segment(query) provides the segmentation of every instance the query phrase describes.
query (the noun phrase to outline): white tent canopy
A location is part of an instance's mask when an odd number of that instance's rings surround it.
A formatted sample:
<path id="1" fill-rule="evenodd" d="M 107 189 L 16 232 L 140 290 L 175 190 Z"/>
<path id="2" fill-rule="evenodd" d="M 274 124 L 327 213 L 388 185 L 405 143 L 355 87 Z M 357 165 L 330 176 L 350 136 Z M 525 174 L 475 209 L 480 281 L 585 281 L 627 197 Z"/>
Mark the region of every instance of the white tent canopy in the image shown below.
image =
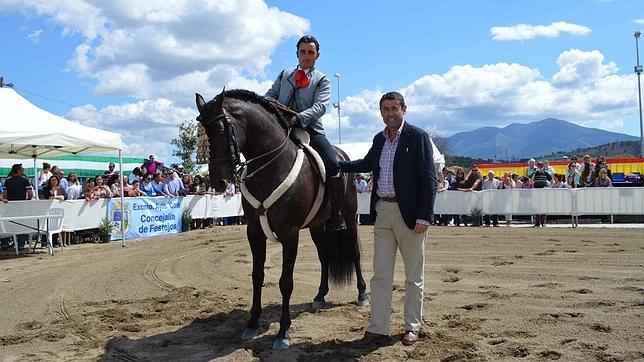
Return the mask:
<path id="1" fill-rule="evenodd" d="M 354 143 L 348 143 L 335 145 L 344 151 L 348 155 L 351 160 L 361 159 L 364 158 L 372 145 L 372 142 L 358 142 Z M 432 147 L 434 162 L 435 166 L 441 169 L 445 164 L 445 160 L 444 156 L 438 149 L 431 138 L 430 140 Z"/>
<path id="2" fill-rule="evenodd" d="M 2 87 L 0 91 L 0 158 L 39 158 L 81 153 L 93 153 L 119 150 L 123 148 L 120 134 L 84 126 L 48 112 L 34 105 L 10 88 Z"/>
<path id="3" fill-rule="evenodd" d="M 10 88 L 6 87 L 0 87 L 0 159 L 22 159 L 29 158 L 34 160 L 34 175 L 36 175 L 36 159 L 40 158 L 83 153 L 93 153 L 109 151 L 118 151 L 121 186 L 123 190 L 122 143 L 120 134 L 84 126 L 48 112 L 34 105 Z M 123 231 L 123 223 L 121 223 L 122 245 L 125 246 L 125 237 Z M 121 195 L 121 203 L 123 203 L 123 195 Z"/>

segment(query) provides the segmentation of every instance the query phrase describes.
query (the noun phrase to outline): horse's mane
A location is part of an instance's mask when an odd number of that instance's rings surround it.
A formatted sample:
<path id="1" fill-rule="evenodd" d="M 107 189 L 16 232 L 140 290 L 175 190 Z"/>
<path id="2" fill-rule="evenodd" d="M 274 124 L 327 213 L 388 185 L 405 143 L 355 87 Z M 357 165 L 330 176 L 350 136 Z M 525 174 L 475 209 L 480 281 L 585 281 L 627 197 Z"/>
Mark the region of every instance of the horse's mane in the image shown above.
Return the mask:
<path id="1" fill-rule="evenodd" d="M 254 103 L 261 106 L 268 112 L 275 116 L 278 122 L 284 129 L 288 129 L 289 125 L 282 115 L 280 111 L 266 98 L 257 94 L 257 93 L 248 90 L 242 89 L 232 89 L 224 92 L 224 98 L 231 98 L 243 101 Z M 207 103 L 213 103 L 219 95 Z"/>

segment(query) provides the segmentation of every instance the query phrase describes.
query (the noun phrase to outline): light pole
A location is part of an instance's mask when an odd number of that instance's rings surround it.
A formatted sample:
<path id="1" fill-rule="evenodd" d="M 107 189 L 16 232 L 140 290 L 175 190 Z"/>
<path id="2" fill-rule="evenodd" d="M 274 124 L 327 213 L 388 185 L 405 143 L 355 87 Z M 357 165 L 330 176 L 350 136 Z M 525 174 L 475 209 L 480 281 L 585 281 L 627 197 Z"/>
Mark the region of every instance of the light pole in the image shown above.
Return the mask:
<path id="1" fill-rule="evenodd" d="M 642 118 L 642 99 L 641 94 L 640 75 L 643 71 L 643 67 L 639 63 L 639 52 L 638 41 L 641 34 L 641 31 L 636 31 L 634 34 L 636 42 L 636 50 L 637 64 L 634 68 L 635 73 L 637 74 L 638 84 L 638 93 L 639 109 L 640 131 L 640 157 L 644 157 L 644 128 Z"/>
<path id="2" fill-rule="evenodd" d="M 338 117 L 338 135 L 339 139 L 338 144 L 341 144 L 341 116 L 340 95 L 340 75 L 339 73 L 335 73 L 335 75 L 334 75 L 337 80 L 337 102 L 334 102 L 333 105 L 337 109 Z"/>

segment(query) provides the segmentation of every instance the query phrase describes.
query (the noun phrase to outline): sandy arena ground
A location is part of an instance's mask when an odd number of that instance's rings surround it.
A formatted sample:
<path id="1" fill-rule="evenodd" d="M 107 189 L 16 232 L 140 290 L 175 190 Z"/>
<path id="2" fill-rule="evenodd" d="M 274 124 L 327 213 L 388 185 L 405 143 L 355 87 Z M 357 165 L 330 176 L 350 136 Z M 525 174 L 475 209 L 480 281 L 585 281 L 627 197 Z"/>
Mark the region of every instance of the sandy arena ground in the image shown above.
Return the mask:
<path id="1" fill-rule="evenodd" d="M 391 341 L 387 346 L 365 351 L 351 350 L 349 342 L 362 336 L 370 308 L 354 305 L 358 293 L 354 286 L 343 289 L 333 288 L 326 300 L 331 303 L 327 309 L 313 310 L 309 307 L 318 285 L 319 267 L 315 250 L 307 232 L 302 232 L 292 302 L 291 349 L 283 351 L 270 350 L 278 328 L 280 296 L 278 282 L 281 265 L 281 246 L 273 243 L 268 248 L 261 334 L 257 339 L 242 343 L 239 338 L 248 316 L 251 300 L 251 258 L 243 227 L 222 227 L 133 242 L 123 249 L 119 243 L 74 245 L 51 258 L 42 251 L 22 257 L 0 255 L 0 360 L 93 360 L 148 361 L 171 360 L 202 361 L 218 359 L 240 361 L 263 360 L 283 361 L 390 360 L 556 360 L 601 361 L 644 360 L 644 240 L 641 229 L 499 228 L 432 227 L 428 241 L 423 333 L 421 341 L 411 348 L 401 345 L 404 286 L 402 259 L 397 259 Z M 366 280 L 372 276 L 372 228 L 360 227 Z"/>

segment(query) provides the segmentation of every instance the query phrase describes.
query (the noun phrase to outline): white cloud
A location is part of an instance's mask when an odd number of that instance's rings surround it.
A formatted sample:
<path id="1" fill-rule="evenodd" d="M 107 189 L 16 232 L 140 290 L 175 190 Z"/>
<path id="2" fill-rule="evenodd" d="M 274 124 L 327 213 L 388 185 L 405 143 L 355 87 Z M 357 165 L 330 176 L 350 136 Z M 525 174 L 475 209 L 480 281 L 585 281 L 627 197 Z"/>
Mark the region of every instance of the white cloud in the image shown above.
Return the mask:
<path id="1" fill-rule="evenodd" d="M 32 32 L 27 35 L 27 38 L 34 43 L 39 43 L 41 34 L 42 34 L 42 30 L 40 29 Z"/>
<path id="2" fill-rule="evenodd" d="M 538 25 L 520 24 L 512 26 L 495 26 L 490 29 L 490 31 L 494 40 L 506 41 L 513 40 L 526 40 L 541 37 L 553 38 L 557 37 L 562 33 L 568 33 L 572 35 L 585 35 L 591 32 L 591 29 L 585 26 L 560 21 L 558 22 L 554 22 L 548 25 Z"/>
<path id="3" fill-rule="evenodd" d="M 232 84 L 212 83 L 218 80 L 228 80 L 240 85 L 260 90 L 266 83 L 255 80 L 270 63 L 270 56 L 278 44 L 285 39 L 302 34 L 310 28 L 308 20 L 269 6 L 262 0 L 166 1 L 128 0 L 72 0 L 60 1 L 32 0 L 9 0 L 2 3 L 0 10 L 18 10 L 29 16 L 41 16 L 62 27 L 63 34 L 78 33 L 85 40 L 77 47 L 68 62 L 68 67 L 83 76 L 96 79 L 96 93 L 102 95 L 127 95 L 142 99 L 149 97 L 169 97 L 177 94 L 165 94 L 162 85 L 173 79 L 191 80 L 197 83 L 185 85 L 192 90 L 182 96 L 185 103 L 199 84 L 203 88 L 221 88 L 225 85 L 230 88 Z M 193 78 L 193 74 L 205 74 L 208 87 L 204 87 L 203 81 Z"/>
<path id="4" fill-rule="evenodd" d="M 614 74 L 619 70 L 617 66 L 614 62 L 610 62 L 604 65 L 604 57 L 602 53 L 597 50 L 588 52 L 577 49 L 571 49 L 561 53 L 557 59 L 557 63 L 561 69 L 553 76 L 552 80 L 554 84 L 566 86 L 588 82 L 592 82 L 605 77 L 609 75 Z"/>
<path id="5" fill-rule="evenodd" d="M 640 24 L 644 24 L 644 18 L 640 18 L 642 19 L 635 19 L 634 18 L 633 23 Z"/>
<path id="6" fill-rule="evenodd" d="M 81 123 L 85 125 L 122 133 L 124 144 L 128 146 L 123 152 L 129 156 L 146 156 L 150 153 L 159 154 L 162 160 L 170 160 L 172 151 L 170 140 L 178 136 L 178 125 L 181 121 L 193 119 L 198 115 L 195 107 L 182 107 L 167 99 L 160 98 L 152 100 L 146 100 L 118 105 L 108 106 L 98 109 L 93 105 L 87 105 L 71 109 L 64 117 Z"/>
<path id="7" fill-rule="evenodd" d="M 624 118 L 635 115 L 637 94 L 634 75 L 617 75 L 618 67 L 612 62 L 605 62 L 603 54 L 597 50 L 589 51 L 571 49 L 561 53 L 557 62 L 559 69 L 550 80 L 544 78 L 539 71 L 520 64 L 497 63 L 476 67 L 469 65 L 456 65 L 443 74 L 431 74 L 423 76 L 398 90 L 404 94 L 408 106 L 407 117 L 410 122 L 427 130 L 437 130 L 439 134 L 448 136 L 456 132 L 487 126 L 503 127 L 513 122 L 530 122 L 550 117 L 556 117 L 587 126 L 607 128 L 618 131 L 623 123 Z M 383 126 L 378 110 L 378 101 L 382 93 L 380 89 L 364 91 L 343 101 L 343 121 L 342 128 L 343 142 L 369 141 L 375 132 L 381 130 Z M 337 129 L 337 115 L 334 123 Z M 330 118 L 328 125 L 333 125 Z"/>

